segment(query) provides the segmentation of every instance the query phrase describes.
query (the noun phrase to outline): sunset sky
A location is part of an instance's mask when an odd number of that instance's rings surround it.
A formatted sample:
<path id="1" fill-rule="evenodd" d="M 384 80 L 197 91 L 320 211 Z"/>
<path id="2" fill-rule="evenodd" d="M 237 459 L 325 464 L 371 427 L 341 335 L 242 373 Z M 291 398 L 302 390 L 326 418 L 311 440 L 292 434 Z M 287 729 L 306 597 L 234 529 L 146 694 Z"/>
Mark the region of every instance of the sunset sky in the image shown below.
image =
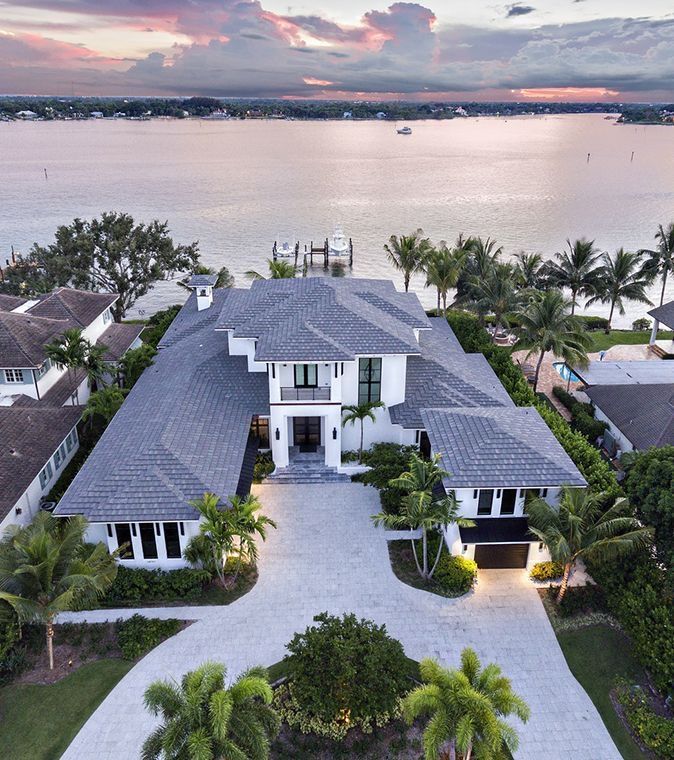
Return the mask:
<path id="1" fill-rule="evenodd" d="M 674 101 L 674 3 L 670 0 L 529 0 L 505 3 L 489 0 L 431 0 L 425 3 L 378 3 L 371 0 L 307 0 L 290 4 L 281 0 L 0 0 L 0 94 L 120 95 L 204 95 L 238 97 L 320 97 L 479 100 L 547 100 Z"/>

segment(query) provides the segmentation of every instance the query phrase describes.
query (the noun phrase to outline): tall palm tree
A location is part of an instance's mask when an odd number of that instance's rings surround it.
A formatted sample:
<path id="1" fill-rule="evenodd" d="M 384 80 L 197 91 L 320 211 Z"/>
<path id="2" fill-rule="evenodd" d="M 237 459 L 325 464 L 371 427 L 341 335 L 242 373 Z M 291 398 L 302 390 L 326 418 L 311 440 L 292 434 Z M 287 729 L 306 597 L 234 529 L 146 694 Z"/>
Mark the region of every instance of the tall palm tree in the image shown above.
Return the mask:
<path id="1" fill-rule="evenodd" d="M 362 463 L 362 459 L 364 438 L 364 421 L 369 418 L 372 422 L 376 422 L 375 408 L 384 408 L 385 404 L 381 401 L 374 402 L 365 402 L 354 405 L 345 405 L 342 409 L 342 425 L 360 423 L 359 463 Z"/>
<path id="2" fill-rule="evenodd" d="M 489 664 L 483 670 L 476 653 L 468 647 L 461 652 L 461 669 L 445 669 L 435 660 L 426 658 L 421 661 L 419 670 L 423 684 L 411 691 L 403 700 L 403 715 L 409 724 L 421 715 L 430 715 L 423 738 L 425 760 L 436 760 L 441 756 L 455 760 L 459 755 L 465 760 L 476 759 L 505 760 L 504 746 L 511 753 L 516 752 L 518 745 L 517 731 L 503 719 L 515 715 L 525 723 L 530 716 L 530 708 L 512 689 L 510 680 L 504 676 L 497 664 Z"/>
<path id="3" fill-rule="evenodd" d="M 662 283 L 659 305 L 663 305 L 668 276 L 674 269 L 674 221 L 665 228 L 663 225 L 659 225 L 655 238 L 657 242 L 657 246 L 655 250 L 643 249 L 638 252 L 641 255 L 645 255 L 648 257 L 644 267 L 645 271 L 654 279 L 660 276 Z"/>
<path id="4" fill-rule="evenodd" d="M 537 289 L 541 287 L 543 275 L 542 269 L 543 263 L 543 258 L 541 254 L 537 253 L 527 253 L 522 251 L 514 255 L 515 263 L 514 273 L 517 281 L 518 287 L 524 289 Z"/>
<path id="5" fill-rule="evenodd" d="M 628 514 L 630 510 L 626 499 L 620 498 L 604 512 L 602 506 L 605 496 L 580 489 L 564 487 L 558 508 L 541 498 L 532 499 L 526 506 L 530 532 L 546 545 L 553 561 L 563 564 L 564 571 L 557 599 L 558 603 L 562 601 L 567 589 L 570 574 L 577 560 L 586 558 L 613 559 L 627 554 L 648 544 L 652 537 L 652 529 L 643 527 L 636 518 Z"/>
<path id="6" fill-rule="evenodd" d="M 98 596 L 102 596 L 115 579 L 117 568 L 114 558 L 103 543 L 93 546 L 83 543 L 88 524 L 84 517 L 57 518 L 41 510 L 30 524 L 22 527 L 10 526 L 0 544 L 0 599 L 8 604 L 16 613 L 20 623 L 35 622 L 45 626 L 50 670 L 54 667 L 53 643 L 54 631 L 53 626 L 55 615 L 73 609 L 77 603 L 92 601 Z"/>
<path id="7" fill-rule="evenodd" d="M 514 270 L 511 265 L 497 262 L 493 264 L 487 273 L 480 278 L 475 277 L 471 284 L 470 300 L 467 304 L 468 308 L 477 312 L 483 320 L 487 314 L 494 314 L 495 322 L 494 341 L 503 323 L 507 324 L 507 314 L 516 311 L 522 301 L 522 297 L 516 287 Z"/>
<path id="8" fill-rule="evenodd" d="M 160 724 L 145 740 L 141 753 L 142 760 L 267 760 L 270 754 L 270 744 L 280 728 L 280 720 L 271 705 L 273 693 L 268 681 L 267 671 L 260 667 L 252 668 L 240 675 L 230 687 L 225 686 L 226 668 L 220 663 L 206 662 L 196 670 L 185 674 L 180 684 L 163 680 L 153 682 L 144 692 L 144 704 L 153 716 L 161 718 Z"/>
<path id="9" fill-rule="evenodd" d="M 543 359 L 546 352 L 550 352 L 570 363 L 576 363 L 582 365 L 587 363 L 587 349 L 590 344 L 590 339 L 577 317 L 572 316 L 572 302 L 564 298 L 561 290 L 551 289 L 528 302 L 524 309 L 515 313 L 521 325 L 520 335 L 514 349 L 529 349 L 527 357 L 538 352 L 533 388 L 536 392 Z"/>
<path id="10" fill-rule="evenodd" d="M 490 238 L 472 237 L 464 238 L 460 235 L 455 248 L 463 250 L 468 254 L 457 283 L 457 302 L 462 303 L 470 302 L 473 298 L 474 283 L 485 279 L 490 275 L 496 264 L 500 263 L 503 248 Z"/>
<path id="11" fill-rule="evenodd" d="M 467 252 L 462 248 L 449 249 L 443 241 L 437 248 L 433 249 L 426 259 L 425 269 L 426 273 L 426 285 L 437 288 L 437 313 L 440 314 L 441 300 L 444 313 L 447 314 L 447 294 L 450 289 L 456 287 L 460 274 L 467 257 Z"/>
<path id="12" fill-rule="evenodd" d="M 91 394 L 88 400 L 82 416 L 83 421 L 89 419 L 92 428 L 94 418 L 100 417 L 106 426 L 108 425 L 123 403 L 127 391 L 121 389 L 116 386 L 108 386 Z"/>
<path id="13" fill-rule="evenodd" d="M 67 328 L 61 335 L 45 346 L 45 352 L 50 361 L 58 366 L 66 368 L 70 384 L 73 384 L 76 371 L 84 367 L 91 344 L 83 335 L 82 330 L 78 328 Z M 75 388 L 75 402 L 79 404 L 78 388 Z"/>
<path id="14" fill-rule="evenodd" d="M 621 247 L 613 257 L 606 252 L 602 257 L 602 264 L 597 271 L 597 281 L 594 288 L 595 294 L 586 302 L 587 307 L 597 302 L 610 304 L 609 318 L 604 332 L 609 334 L 615 307 L 617 306 L 621 316 L 625 314 L 624 301 L 634 301 L 651 305 L 651 301 L 647 298 L 645 290 L 649 283 L 649 277 L 644 273 L 638 253 L 625 252 Z"/>
<path id="15" fill-rule="evenodd" d="M 390 262 L 397 271 L 403 271 L 405 292 L 408 292 L 410 280 L 412 274 L 423 269 L 426 259 L 432 248 L 430 240 L 424 237 L 423 229 L 417 229 L 413 234 L 399 236 L 393 235 L 389 238 L 389 243 L 384 245 L 384 249 Z"/>
<path id="16" fill-rule="evenodd" d="M 244 498 L 237 495 L 230 496 L 229 501 L 231 508 L 227 513 L 227 517 L 231 525 L 233 534 L 238 540 L 238 558 L 235 579 L 239 572 L 244 559 L 251 564 L 256 563 L 259 555 L 256 542 L 256 536 L 266 541 L 267 528 L 277 528 L 276 523 L 270 518 L 259 513 L 263 506 L 255 495 L 250 494 Z"/>
<path id="17" fill-rule="evenodd" d="M 578 296 L 583 295 L 589 297 L 593 295 L 597 272 L 596 271 L 601 253 L 594 248 L 594 241 L 579 239 L 573 242 L 567 239 L 568 251 L 560 252 L 555 255 L 556 261 L 552 261 L 547 268 L 547 273 L 550 283 L 557 287 L 567 287 L 571 292 L 571 315 L 574 315 Z"/>
<path id="18" fill-rule="evenodd" d="M 189 502 L 201 515 L 198 535 L 192 537 L 185 550 L 185 557 L 191 565 L 200 565 L 216 576 L 222 586 L 226 587 L 225 572 L 228 555 L 234 551 L 234 532 L 232 524 L 227 515 L 227 510 L 221 508 L 220 498 L 216 494 L 205 492 L 203 498 Z"/>
<path id="19" fill-rule="evenodd" d="M 245 276 L 253 280 L 276 279 L 290 279 L 295 278 L 297 271 L 295 266 L 287 261 L 267 259 L 268 269 L 269 273 L 267 277 L 251 269 L 245 273 Z"/>
<path id="20" fill-rule="evenodd" d="M 104 359 L 104 357 L 108 349 L 104 344 L 88 344 L 84 359 L 83 368 L 85 369 L 90 389 L 94 391 L 98 390 L 99 385 L 103 384 L 103 380 L 109 372 L 109 368 Z"/>

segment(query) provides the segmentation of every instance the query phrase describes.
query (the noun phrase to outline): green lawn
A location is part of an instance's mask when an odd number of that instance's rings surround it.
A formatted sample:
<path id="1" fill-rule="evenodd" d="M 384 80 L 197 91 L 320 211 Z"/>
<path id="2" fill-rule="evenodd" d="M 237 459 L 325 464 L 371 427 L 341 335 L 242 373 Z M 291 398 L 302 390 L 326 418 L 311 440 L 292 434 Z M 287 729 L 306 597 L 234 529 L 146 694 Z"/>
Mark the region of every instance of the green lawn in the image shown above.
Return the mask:
<path id="1" fill-rule="evenodd" d="M 577 630 L 557 633 L 557 637 L 571 671 L 593 701 L 622 756 L 627 760 L 645 760 L 646 756 L 640 750 L 618 717 L 608 694 L 617 678 L 623 677 L 633 682 L 641 683 L 645 681 L 643 670 L 633 655 L 629 640 L 620 632 L 606 626 L 592 626 Z"/>
<path id="2" fill-rule="evenodd" d="M 10 685 L 0 689 L 0 744 L 2 760 L 58 760 L 81 727 L 120 679 L 133 667 L 134 663 L 115 659 L 106 659 L 87 664 L 57 683 L 50 685 Z"/>
<path id="3" fill-rule="evenodd" d="M 599 331 L 593 331 L 589 333 L 592 342 L 588 352 L 597 352 L 608 349 L 615 345 L 624 344 L 635 345 L 648 344 L 650 339 L 650 331 L 612 330 L 607 334 L 601 330 Z M 658 340 L 672 339 L 674 333 L 670 331 L 658 331 Z"/>

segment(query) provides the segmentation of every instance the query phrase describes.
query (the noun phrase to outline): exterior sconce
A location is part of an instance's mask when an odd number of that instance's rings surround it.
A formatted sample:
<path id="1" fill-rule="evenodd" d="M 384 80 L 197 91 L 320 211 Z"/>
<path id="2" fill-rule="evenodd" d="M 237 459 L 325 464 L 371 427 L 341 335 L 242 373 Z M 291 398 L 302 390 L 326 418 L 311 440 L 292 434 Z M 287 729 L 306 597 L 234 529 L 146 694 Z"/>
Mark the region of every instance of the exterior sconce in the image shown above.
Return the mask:
<path id="1" fill-rule="evenodd" d="M 539 542 L 538 548 L 539 552 L 542 552 L 544 547 L 543 543 L 541 542 Z"/>
<path id="2" fill-rule="evenodd" d="M 468 545 L 466 544 L 464 544 L 462 549 L 462 553 L 464 554 L 466 553 L 468 549 Z"/>
<path id="3" fill-rule="evenodd" d="M 280 431 L 278 427 L 275 430 L 275 438 L 277 441 L 280 440 Z"/>
<path id="4" fill-rule="evenodd" d="M 333 427 L 332 436 L 333 440 L 337 440 L 337 431 L 336 427 Z"/>

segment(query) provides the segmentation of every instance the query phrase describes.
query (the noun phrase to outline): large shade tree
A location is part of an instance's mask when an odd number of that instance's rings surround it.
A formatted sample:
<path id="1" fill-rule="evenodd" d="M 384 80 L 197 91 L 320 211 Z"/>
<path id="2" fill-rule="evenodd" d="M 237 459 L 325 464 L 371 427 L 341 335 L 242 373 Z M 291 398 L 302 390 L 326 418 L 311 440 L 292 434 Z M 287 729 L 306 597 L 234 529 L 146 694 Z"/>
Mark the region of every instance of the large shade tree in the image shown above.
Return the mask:
<path id="1" fill-rule="evenodd" d="M 74 516 L 67 519 L 57 518 L 47 512 L 40 511 L 28 526 L 10 526 L 0 544 L 0 599 L 9 605 L 22 623 L 38 623 L 44 625 L 50 669 L 54 668 L 53 641 L 54 631 L 53 624 L 57 614 L 74 609 L 76 605 L 93 601 L 104 594 L 116 577 L 117 569 L 114 557 L 102 542 L 94 546 L 83 542 L 88 525 L 84 517 Z"/>
<path id="2" fill-rule="evenodd" d="M 674 221 L 667 226 L 659 225 L 655 236 L 656 244 L 655 249 L 642 249 L 638 253 L 646 256 L 644 267 L 646 273 L 653 279 L 660 277 L 662 283 L 659 302 L 660 307 L 664 301 L 667 283 L 669 274 L 674 270 Z"/>
<path id="3" fill-rule="evenodd" d="M 555 260 L 550 262 L 546 267 L 546 274 L 551 285 L 569 289 L 571 293 L 571 316 L 575 313 L 578 296 L 584 296 L 591 297 L 594 293 L 594 288 L 597 281 L 597 270 L 601 254 L 594 246 L 594 241 L 579 239 L 572 242 L 567 238 L 567 250 L 555 254 Z"/>
<path id="4" fill-rule="evenodd" d="M 428 256 L 433 248 L 429 239 L 425 237 L 422 229 L 418 229 L 410 235 L 391 236 L 388 243 L 384 245 L 384 249 L 390 262 L 395 269 L 403 273 L 405 292 L 409 290 L 410 279 L 412 274 L 422 270 Z"/>
<path id="5" fill-rule="evenodd" d="M 268 760 L 271 742 L 278 732 L 281 722 L 271 705 L 273 693 L 269 683 L 266 669 L 259 667 L 252 668 L 243 673 L 228 687 L 225 682 L 226 670 L 222 663 L 206 662 L 196 670 L 185 674 L 180 683 L 164 680 L 155 681 L 145 690 L 144 704 L 152 715 L 160 718 L 160 725 L 146 738 L 141 751 L 142 760 Z"/>
<path id="6" fill-rule="evenodd" d="M 609 560 L 626 555 L 649 544 L 652 538 L 652 529 L 645 527 L 632 515 L 632 511 L 626 499 L 620 497 L 608 508 L 603 507 L 608 498 L 602 494 L 595 494 L 583 489 L 564 487 L 558 506 L 553 506 L 541 498 L 532 499 L 526 506 L 530 530 L 547 548 L 553 561 L 561 563 L 565 568 L 556 601 L 561 602 L 566 592 L 570 575 L 578 559 Z"/>

